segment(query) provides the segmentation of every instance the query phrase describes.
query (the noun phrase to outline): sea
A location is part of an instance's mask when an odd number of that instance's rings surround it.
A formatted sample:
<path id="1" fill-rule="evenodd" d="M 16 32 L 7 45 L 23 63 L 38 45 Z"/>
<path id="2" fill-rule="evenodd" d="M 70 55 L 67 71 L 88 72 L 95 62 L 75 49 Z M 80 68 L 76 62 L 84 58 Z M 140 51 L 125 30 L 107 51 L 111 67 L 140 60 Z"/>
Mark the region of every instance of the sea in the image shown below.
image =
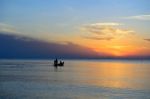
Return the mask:
<path id="1" fill-rule="evenodd" d="M 65 63 L 64 67 L 60 67 L 56 68 L 53 67 L 53 60 L 0 60 L 0 99 L 150 99 L 150 60 L 129 60 L 101 59 L 99 60 L 65 60 L 64 59 Z"/>

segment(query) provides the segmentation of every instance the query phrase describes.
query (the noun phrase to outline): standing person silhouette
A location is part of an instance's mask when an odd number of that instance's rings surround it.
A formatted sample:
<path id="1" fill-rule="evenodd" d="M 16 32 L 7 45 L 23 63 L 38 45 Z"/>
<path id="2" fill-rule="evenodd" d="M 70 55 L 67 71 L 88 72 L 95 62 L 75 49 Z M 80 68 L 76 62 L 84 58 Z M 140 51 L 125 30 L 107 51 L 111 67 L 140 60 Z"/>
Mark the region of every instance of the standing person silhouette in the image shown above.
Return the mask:
<path id="1" fill-rule="evenodd" d="M 56 61 L 55 59 L 56 63 L 56 65 L 58 65 L 58 61 L 56 57 Z"/>
<path id="2" fill-rule="evenodd" d="M 58 65 L 58 62 L 57 57 L 54 61 L 54 65 L 56 69 Z"/>

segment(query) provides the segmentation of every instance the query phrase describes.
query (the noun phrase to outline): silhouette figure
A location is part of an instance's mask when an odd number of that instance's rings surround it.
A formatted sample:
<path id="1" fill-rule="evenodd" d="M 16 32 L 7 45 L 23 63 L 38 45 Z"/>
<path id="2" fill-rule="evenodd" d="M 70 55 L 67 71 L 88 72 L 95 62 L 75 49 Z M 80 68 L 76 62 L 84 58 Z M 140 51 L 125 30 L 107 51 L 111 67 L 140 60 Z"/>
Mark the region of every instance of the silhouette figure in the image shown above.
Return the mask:
<path id="1" fill-rule="evenodd" d="M 57 65 L 61 66 L 64 66 L 64 62 L 62 61 L 59 61 L 61 62 Z"/>
<path id="2" fill-rule="evenodd" d="M 58 65 L 58 62 L 57 57 L 54 61 L 54 65 L 56 69 Z"/>

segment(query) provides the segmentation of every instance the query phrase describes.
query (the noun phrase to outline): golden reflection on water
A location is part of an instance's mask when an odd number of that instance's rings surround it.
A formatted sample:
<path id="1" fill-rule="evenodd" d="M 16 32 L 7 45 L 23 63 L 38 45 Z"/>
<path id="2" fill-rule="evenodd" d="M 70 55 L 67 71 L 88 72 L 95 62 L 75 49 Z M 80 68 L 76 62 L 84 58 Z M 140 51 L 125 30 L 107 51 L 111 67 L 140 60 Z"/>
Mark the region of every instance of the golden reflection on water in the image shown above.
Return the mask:
<path id="1" fill-rule="evenodd" d="M 149 84 L 150 82 L 149 78 L 150 70 L 149 66 L 145 64 L 138 63 L 126 62 L 109 62 L 105 61 L 107 62 L 90 62 L 84 63 L 86 62 L 79 62 L 81 63 L 77 65 L 81 67 L 79 67 L 82 72 L 79 72 L 78 76 L 81 82 L 88 84 L 99 86 L 109 87 L 122 88 L 144 88 L 148 87 L 150 88 Z M 85 67 L 86 69 L 86 70 L 84 69 Z M 146 81 L 147 83 L 145 83 Z"/>

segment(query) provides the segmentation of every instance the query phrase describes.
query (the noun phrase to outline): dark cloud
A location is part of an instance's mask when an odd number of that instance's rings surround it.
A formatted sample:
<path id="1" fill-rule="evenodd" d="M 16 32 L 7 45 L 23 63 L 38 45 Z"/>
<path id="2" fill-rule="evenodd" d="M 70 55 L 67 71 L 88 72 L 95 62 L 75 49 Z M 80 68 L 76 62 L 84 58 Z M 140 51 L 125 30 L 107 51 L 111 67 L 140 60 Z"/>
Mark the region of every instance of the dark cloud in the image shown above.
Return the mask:
<path id="1" fill-rule="evenodd" d="M 114 39 L 113 37 L 90 37 L 84 36 L 83 38 L 87 39 L 96 40 L 109 40 L 107 41 Z"/>
<path id="2" fill-rule="evenodd" d="M 0 57 L 1 59 L 13 58 L 56 58 L 54 57 L 63 58 L 96 58 L 101 56 L 96 52 L 89 48 L 75 44 L 70 42 L 66 42 L 65 44 L 56 43 L 52 42 L 47 42 L 31 38 L 22 36 L 6 34 L 4 33 L 0 33 Z"/>
<path id="3" fill-rule="evenodd" d="M 143 39 L 145 40 L 150 42 L 150 39 Z"/>

